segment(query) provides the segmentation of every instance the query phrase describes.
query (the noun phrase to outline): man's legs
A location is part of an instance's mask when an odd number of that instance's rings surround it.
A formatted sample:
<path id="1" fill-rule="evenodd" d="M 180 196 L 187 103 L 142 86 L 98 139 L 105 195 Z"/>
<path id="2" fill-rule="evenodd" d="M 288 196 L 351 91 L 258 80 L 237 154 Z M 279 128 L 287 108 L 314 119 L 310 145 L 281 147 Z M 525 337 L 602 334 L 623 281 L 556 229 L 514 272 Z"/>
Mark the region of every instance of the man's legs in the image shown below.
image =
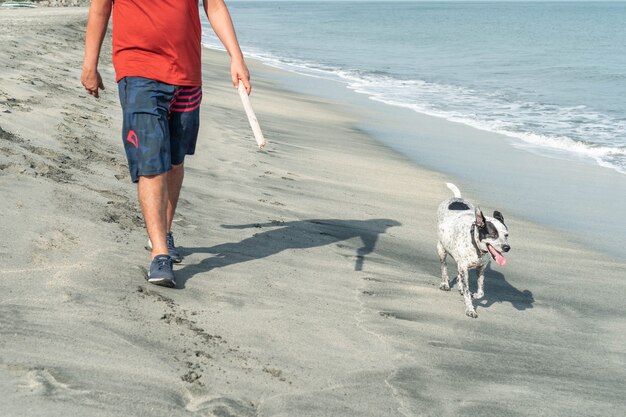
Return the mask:
<path id="1" fill-rule="evenodd" d="M 119 81 L 119 95 L 124 114 L 122 137 L 132 180 L 138 183 L 138 196 L 151 244 L 152 255 L 168 255 L 166 236 L 171 220 L 167 218 L 168 196 L 168 177 L 172 167 L 170 125 L 170 110 L 177 91 L 175 86 L 142 77 L 125 77 Z M 176 192 L 177 197 L 180 188 Z"/>
<path id="2" fill-rule="evenodd" d="M 194 154 L 199 122 L 199 108 L 202 95 L 201 87 L 179 87 L 140 77 L 126 77 L 119 81 L 120 102 L 124 111 L 123 139 L 132 181 L 138 183 L 138 195 L 148 234 L 152 260 L 147 278 L 149 282 L 159 285 L 171 287 L 176 286 L 172 266 L 172 262 L 180 262 L 182 258 L 175 247 L 173 238 L 170 232 L 184 176 L 184 156 Z"/>

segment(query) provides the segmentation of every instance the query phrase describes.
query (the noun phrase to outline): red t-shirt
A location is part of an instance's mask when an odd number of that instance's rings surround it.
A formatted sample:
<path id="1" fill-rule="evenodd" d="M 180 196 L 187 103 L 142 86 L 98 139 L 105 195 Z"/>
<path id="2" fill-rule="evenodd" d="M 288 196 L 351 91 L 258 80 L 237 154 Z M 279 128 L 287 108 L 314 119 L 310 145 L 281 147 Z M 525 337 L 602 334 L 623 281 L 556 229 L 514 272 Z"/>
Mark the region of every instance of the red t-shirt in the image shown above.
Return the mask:
<path id="1" fill-rule="evenodd" d="M 117 81 L 126 76 L 139 76 L 179 86 L 201 86 L 201 31 L 198 0 L 114 0 L 113 7 L 113 61 Z"/>

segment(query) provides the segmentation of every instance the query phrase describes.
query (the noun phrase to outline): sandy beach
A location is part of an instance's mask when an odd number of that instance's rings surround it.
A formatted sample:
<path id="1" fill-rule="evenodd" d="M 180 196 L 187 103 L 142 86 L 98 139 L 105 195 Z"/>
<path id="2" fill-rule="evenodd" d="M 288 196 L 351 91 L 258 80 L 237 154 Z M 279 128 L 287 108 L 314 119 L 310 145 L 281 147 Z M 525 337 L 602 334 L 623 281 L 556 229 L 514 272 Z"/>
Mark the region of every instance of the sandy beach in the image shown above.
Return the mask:
<path id="1" fill-rule="evenodd" d="M 423 168 L 358 129 L 362 122 L 350 105 L 280 89 L 274 80 L 282 73 L 250 60 L 254 107 L 269 144 L 258 152 L 238 96 L 230 81 L 226 53 L 204 50 L 204 98 L 197 154 L 187 160 L 187 174 L 173 231 L 186 261 L 174 269 L 180 286 L 171 290 L 149 285 L 142 276 L 150 255 L 143 248 L 146 236 L 120 139 L 121 116 L 107 38 L 99 66 L 106 89 L 98 100 L 88 95 L 79 83 L 87 8 L 42 9 L 0 10 L 0 252 L 6 261 L 0 269 L 0 416 L 462 416 L 623 416 L 626 412 L 623 389 L 626 373 L 625 263 L 584 246 L 559 232 L 505 212 L 512 247 L 506 267 L 492 266 L 486 272 L 485 297 L 477 302 L 478 319 L 466 318 L 459 291 L 441 292 L 435 220 L 436 206 L 451 194 L 444 182 L 464 182 L 464 177 L 450 177 Z M 489 212 L 499 208 L 468 193 L 464 195 Z"/>

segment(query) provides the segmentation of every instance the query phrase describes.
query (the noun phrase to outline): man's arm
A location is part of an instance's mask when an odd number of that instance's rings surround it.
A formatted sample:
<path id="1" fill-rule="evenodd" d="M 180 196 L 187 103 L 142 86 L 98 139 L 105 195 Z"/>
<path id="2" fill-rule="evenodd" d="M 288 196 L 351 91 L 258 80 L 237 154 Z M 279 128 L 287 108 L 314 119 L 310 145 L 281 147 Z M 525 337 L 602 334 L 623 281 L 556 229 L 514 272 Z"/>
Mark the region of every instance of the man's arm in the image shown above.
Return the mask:
<path id="1" fill-rule="evenodd" d="M 242 81 L 249 95 L 251 90 L 250 76 L 240 48 L 229 12 L 223 0 L 203 0 L 203 5 L 211 26 L 231 57 L 231 76 L 234 86 L 238 88 L 239 80 Z"/>
<path id="2" fill-rule="evenodd" d="M 85 47 L 83 68 L 81 78 L 81 82 L 87 91 L 95 97 L 99 96 L 98 89 L 105 89 L 100 75 L 97 69 L 101 47 L 105 36 L 112 8 L 112 0 L 92 0 L 91 2 L 86 30 Z"/>

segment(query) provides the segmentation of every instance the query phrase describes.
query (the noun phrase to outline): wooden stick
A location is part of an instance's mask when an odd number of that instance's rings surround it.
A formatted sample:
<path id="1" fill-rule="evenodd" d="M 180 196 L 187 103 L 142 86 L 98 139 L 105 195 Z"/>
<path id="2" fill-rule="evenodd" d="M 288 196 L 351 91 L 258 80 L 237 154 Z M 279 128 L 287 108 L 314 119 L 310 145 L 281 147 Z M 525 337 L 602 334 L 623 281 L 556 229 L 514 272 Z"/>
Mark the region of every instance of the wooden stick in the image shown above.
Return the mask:
<path id="1" fill-rule="evenodd" d="M 239 84 L 238 91 L 240 97 L 251 127 L 258 146 L 260 150 L 266 145 L 266 141 L 264 137 L 252 107 L 249 97 L 243 84 L 240 80 Z"/>

